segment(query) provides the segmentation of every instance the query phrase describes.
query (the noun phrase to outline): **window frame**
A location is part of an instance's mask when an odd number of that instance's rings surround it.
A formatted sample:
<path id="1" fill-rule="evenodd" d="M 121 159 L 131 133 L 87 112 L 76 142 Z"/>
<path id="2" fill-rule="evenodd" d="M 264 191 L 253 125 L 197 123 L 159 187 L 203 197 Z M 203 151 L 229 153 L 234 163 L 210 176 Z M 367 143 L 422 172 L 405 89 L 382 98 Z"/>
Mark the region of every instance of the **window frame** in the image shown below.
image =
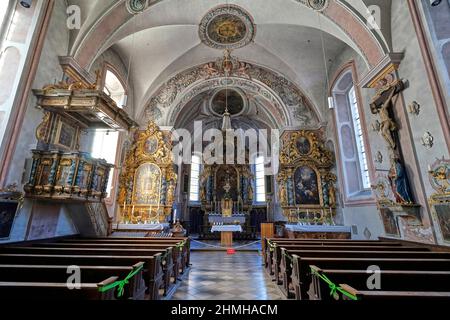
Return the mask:
<path id="1" fill-rule="evenodd" d="M 364 188 L 360 158 L 356 142 L 355 132 L 352 112 L 348 94 L 353 86 L 354 88 L 362 134 L 362 141 L 364 145 L 366 159 L 370 184 L 375 180 L 375 171 L 372 157 L 371 146 L 369 142 L 368 131 L 365 118 L 365 114 L 363 106 L 357 73 L 356 65 L 354 60 L 350 60 L 341 67 L 336 73 L 334 79 L 331 83 L 329 94 L 333 97 L 334 107 L 332 111 L 332 124 L 335 135 L 335 140 L 334 140 L 337 163 L 337 169 L 339 177 L 339 183 L 343 196 L 344 205 L 349 206 L 362 206 L 375 204 L 376 202 L 371 186 L 368 188 Z M 358 192 L 348 193 L 348 182 L 345 170 L 344 158 L 342 154 L 342 140 L 339 133 L 340 129 L 340 123 L 338 117 L 338 102 L 336 99 L 336 94 L 345 95 L 350 119 L 352 138 L 357 155 L 357 159 L 356 163 L 358 167 L 359 185 L 360 187 Z M 345 90 L 336 88 L 347 74 L 351 75 L 351 83 Z"/>
<path id="2" fill-rule="evenodd" d="M 254 159 L 254 170 L 255 178 L 254 187 L 255 185 L 254 192 L 254 201 L 252 201 L 256 204 L 260 204 L 268 202 L 267 201 L 266 183 L 265 166 L 265 159 L 264 155 L 257 155 Z M 259 200 L 259 197 L 262 193 L 264 196 L 264 200 Z M 258 181 L 263 181 L 262 185 L 258 185 Z M 258 177 L 258 173 L 261 173 L 262 171 L 262 176 Z M 258 162 L 260 161 L 257 159 L 262 159 L 262 162 Z M 258 166 L 260 166 L 259 170 Z M 261 167 L 262 165 L 262 169 L 261 171 Z M 262 188 L 262 192 L 260 192 L 261 190 Z"/>
<path id="3" fill-rule="evenodd" d="M 189 183 L 188 198 L 188 202 L 191 204 L 197 204 L 201 201 L 200 196 L 200 177 L 202 170 L 202 163 L 201 159 L 203 158 L 197 154 L 193 153 L 191 156 L 191 163 L 189 169 Z M 199 173 L 198 174 L 195 179 L 197 183 L 197 188 L 196 192 L 193 192 L 192 187 L 194 186 L 193 183 L 193 164 L 198 165 L 198 171 L 194 171 Z M 192 199 L 191 196 L 196 193 L 196 199 Z M 198 159 L 198 162 L 194 162 L 194 158 Z"/>
<path id="4" fill-rule="evenodd" d="M 115 153 L 115 159 L 113 163 L 111 163 L 115 166 L 111 169 L 109 177 L 109 184 L 111 185 L 111 189 L 105 201 L 106 205 L 112 206 L 118 190 L 117 184 L 119 177 L 119 166 L 120 156 L 122 151 L 120 146 L 123 144 L 123 134 L 118 131 L 117 143 Z M 127 95 L 127 88 L 120 74 L 110 63 L 104 62 L 102 72 L 101 92 L 104 92 L 105 88 L 106 80 L 106 76 L 108 71 L 114 74 L 121 84 L 124 89 L 124 94 Z M 96 133 L 96 129 L 93 134 L 93 137 L 91 151 L 94 146 L 94 142 Z M 122 106 L 117 106 L 122 109 Z M 108 91 L 110 90 L 106 88 Z"/>

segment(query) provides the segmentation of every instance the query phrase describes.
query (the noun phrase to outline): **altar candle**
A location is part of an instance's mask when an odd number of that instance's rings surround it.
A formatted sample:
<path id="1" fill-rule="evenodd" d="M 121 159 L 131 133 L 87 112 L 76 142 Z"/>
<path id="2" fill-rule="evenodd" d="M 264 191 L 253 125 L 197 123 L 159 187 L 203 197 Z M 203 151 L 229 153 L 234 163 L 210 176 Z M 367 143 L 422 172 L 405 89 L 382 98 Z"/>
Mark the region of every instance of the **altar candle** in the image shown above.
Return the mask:
<path id="1" fill-rule="evenodd" d="M 431 172 L 432 170 L 431 165 L 428 165 L 428 171 Z"/>
<path id="2" fill-rule="evenodd" d="M 134 215 L 134 210 L 135 206 L 133 204 L 132 209 L 132 215 Z"/>

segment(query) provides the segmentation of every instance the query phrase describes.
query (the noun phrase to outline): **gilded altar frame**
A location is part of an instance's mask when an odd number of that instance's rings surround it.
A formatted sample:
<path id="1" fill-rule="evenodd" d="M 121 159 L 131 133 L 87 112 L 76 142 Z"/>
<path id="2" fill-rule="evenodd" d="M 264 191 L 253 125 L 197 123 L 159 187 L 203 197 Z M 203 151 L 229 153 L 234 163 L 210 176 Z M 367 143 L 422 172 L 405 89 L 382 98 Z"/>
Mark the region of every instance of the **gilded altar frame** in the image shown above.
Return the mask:
<path id="1" fill-rule="evenodd" d="M 136 132 L 132 148 L 127 153 L 119 181 L 119 190 L 118 203 L 121 209 L 122 215 L 121 220 L 125 223 L 143 223 L 152 221 L 165 222 L 167 217 L 171 214 L 175 196 L 175 191 L 177 180 L 177 174 L 175 173 L 172 154 L 172 141 L 168 132 L 162 132 L 154 122 L 150 122 L 145 130 Z M 139 182 L 136 180 L 139 169 L 146 165 L 151 165 L 157 167 L 160 173 L 159 178 L 158 190 L 152 190 L 157 193 L 156 198 L 156 203 L 148 201 L 147 202 L 137 201 L 135 196 Z"/>
<path id="2" fill-rule="evenodd" d="M 280 169 L 276 178 L 278 185 L 278 200 L 282 209 L 283 215 L 287 218 L 289 222 L 296 222 L 301 220 L 314 221 L 318 223 L 323 223 L 329 221 L 334 216 L 336 208 L 336 178 L 335 174 L 331 172 L 335 162 L 334 157 L 331 151 L 326 149 L 325 144 L 322 138 L 323 132 L 320 130 L 302 130 L 298 131 L 285 131 L 282 136 L 282 146 L 280 156 Z"/>

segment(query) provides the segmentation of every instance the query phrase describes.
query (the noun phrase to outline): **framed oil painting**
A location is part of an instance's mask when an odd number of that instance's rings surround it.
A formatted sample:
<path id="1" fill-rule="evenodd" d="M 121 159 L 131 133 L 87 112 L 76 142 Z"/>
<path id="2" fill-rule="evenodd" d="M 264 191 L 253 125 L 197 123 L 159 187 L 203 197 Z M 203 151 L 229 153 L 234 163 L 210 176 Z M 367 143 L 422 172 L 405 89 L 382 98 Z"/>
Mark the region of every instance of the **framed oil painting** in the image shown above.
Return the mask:
<path id="1" fill-rule="evenodd" d="M 296 144 L 297 148 L 300 154 L 303 155 L 308 155 L 311 151 L 311 144 L 308 138 L 304 137 L 305 136 L 301 136 L 297 139 Z"/>
<path id="2" fill-rule="evenodd" d="M 160 200 L 161 184 L 161 172 L 160 168 L 156 165 L 152 163 L 145 163 L 140 166 L 136 171 L 135 176 L 134 190 L 133 197 L 133 203 L 137 204 L 146 205 L 158 205 Z"/>
<path id="3" fill-rule="evenodd" d="M 19 202 L 13 201 L 9 201 L 5 200 L 0 202 L 0 240 L 4 240 L 9 239 L 12 228 L 16 214 L 19 208 Z"/>
<path id="4" fill-rule="evenodd" d="M 319 184 L 318 177 L 316 171 L 312 168 L 308 166 L 301 166 L 296 169 L 294 176 L 295 190 L 295 201 L 296 205 L 321 205 L 320 201 Z"/>
<path id="5" fill-rule="evenodd" d="M 396 218 L 394 214 L 390 209 L 386 208 L 381 208 L 380 211 L 386 235 L 392 235 L 390 236 L 400 237 L 400 233 L 398 225 Z"/>
<path id="6" fill-rule="evenodd" d="M 76 144 L 77 136 L 77 129 L 66 122 L 61 120 L 62 119 L 58 119 L 57 129 L 55 138 L 54 143 L 56 145 L 64 148 L 70 150 L 74 148 Z"/>
<path id="7" fill-rule="evenodd" d="M 438 204 L 434 205 L 434 209 L 435 215 L 439 224 L 439 225 L 443 240 L 450 243 L 450 203 L 446 203 L 442 204 Z"/>

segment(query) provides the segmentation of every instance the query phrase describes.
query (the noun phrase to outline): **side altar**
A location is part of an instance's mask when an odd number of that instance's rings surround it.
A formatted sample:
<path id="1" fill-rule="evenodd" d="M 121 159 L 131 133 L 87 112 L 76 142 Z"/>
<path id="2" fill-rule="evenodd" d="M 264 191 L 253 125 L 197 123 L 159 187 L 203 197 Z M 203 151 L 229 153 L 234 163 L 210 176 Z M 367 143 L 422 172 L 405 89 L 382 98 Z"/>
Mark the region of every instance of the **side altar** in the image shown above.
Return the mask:
<path id="1" fill-rule="evenodd" d="M 135 132 L 135 134 L 133 146 L 126 155 L 125 163 L 120 176 L 118 203 L 121 209 L 121 216 L 119 220 L 121 224 L 144 224 L 149 225 L 157 223 L 165 223 L 171 214 L 174 201 L 175 191 L 177 180 L 172 157 L 172 144 L 169 132 L 162 132 L 154 122 L 150 122 L 145 130 Z"/>
<path id="2" fill-rule="evenodd" d="M 326 224 L 334 224 L 333 218 L 336 211 L 336 177 L 332 170 L 334 163 L 334 157 L 331 151 L 326 148 L 321 130 L 302 130 L 298 131 L 284 131 L 282 138 L 282 149 L 280 155 L 280 169 L 277 176 L 278 188 L 278 200 L 284 215 L 290 223 L 304 223 L 317 225 Z"/>

